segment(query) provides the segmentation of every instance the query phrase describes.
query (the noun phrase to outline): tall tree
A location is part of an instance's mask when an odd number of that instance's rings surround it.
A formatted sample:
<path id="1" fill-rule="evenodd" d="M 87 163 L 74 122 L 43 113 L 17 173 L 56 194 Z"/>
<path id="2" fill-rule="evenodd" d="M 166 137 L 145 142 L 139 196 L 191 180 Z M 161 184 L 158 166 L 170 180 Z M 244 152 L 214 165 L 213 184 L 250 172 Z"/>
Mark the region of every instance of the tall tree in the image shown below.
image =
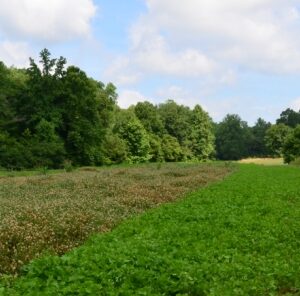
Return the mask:
<path id="1" fill-rule="evenodd" d="M 187 140 L 190 133 L 190 122 L 191 112 L 190 108 L 182 105 L 179 105 L 175 102 L 169 99 L 166 103 L 160 104 L 158 110 L 163 122 L 165 129 L 169 135 L 173 136 L 178 140 L 181 145 L 183 145 L 184 141 Z"/>
<path id="2" fill-rule="evenodd" d="M 276 123 L 279 124 L 281 123 L 293 128 L 300 124 L 300 110 L 297 112 L 289 108 L 288 108 L 280 114 L 280 118 L 278 119 L 277 119 Z"/>
<path id="3" fill-rule="evenodd" d="M 251 129 L 252 135 L 252 140 L 249 147 L 250 151 L 249 152 L 251 156 L 258 157 L 264 157 L 268 156 L 269 153 L 268 149 L 266 145 L 265 138 L 267 130 L 271 127 L 271 123 L 267 122 L 261 118 L 259 118 Z"/>
<path id="4" fill-rule="evenodd" d="M 298 125 L 288 136 L 286 139 L 282 150 L 284 158 L 285 163 L 290 163 L 300 158 L 300 125 Z"/>
<path id="5" fill-rule="evenodd" d="M 213 131 L 212 121 L 207 112 L 206 112 L 197 104 L 192 111 L 191 116 L 191 132 L 188 137 L 189 143 L 188 145 L 192 152 L 195 157 L 199 160 L 207 160 L 212 157 L 215 152 L 215 148 L 214 145 L 215 139 Z"/>
<path id="6" fill-rule="evenodd" d="M 216 133 L 216 143 L 217 155 L 219 159 L 226 160 L 238 160 L 249 155 L 248 149 L 249 143 L 249 128 L 246 122 L 241 119 L 238 115 L 233 114 L 228 114 L 220 124 L 218 125 Z"/>
<path id="7" fill-rule="evenodd" d="M 64 67 L 66 63 L 66 59 L 62 57 L 58 59 L 51 59 L 51 54 L 46 48 L 40 52 L 40 61 L 41 67 L 38 66 L 32 58 L 30 58 L 30 66 L 27 71 L 28 76 L 27 91 L 19 100 L 19 112 L 24 118 L 22 125 L 24 129 L 28 128 L 31 130 L 43 119 L 53 123 L 57 128 L 61 121 L 61 110 L 59 109 L 59 105 L 62 94 L 62 79 L 66 74 Z"/>
<path id="8" fill-rule="evenodd" d="M 84 72 L 78 68 L 73 66 L 69 66 L 63 79 L 63 93 L 61 99 L 60 107 L 62 110 L 62 124 L 59 130 L 61 136 L 65 139 L 67 152 L 71 156 L 71 160 L 78 164 L 86 165 L 101 164 L 101 144 L 104 137 L 104 130 L 98 110 L 99 106 L 99 102 L 97 98 L 97 84 L 86 76 Z"/>
<path id="9" fill-rule="evenodd" d="M 135 106 L 134 110 L 137 117 L 140 120 L 147 132 L 152 133 L 158 135 L 162 135 L 164 132 L 164 128 L 162 120 L 158 112 L 157 106 L 155 106 L 149 102 L 145 101 L 146 102 L 140 102 Z"/>
<path id="10" fill-rule="evenodd" d="M 115 127 L 115 130 L 126 143 L 128 148 L 128 160 L 131 162 L 144 162 L 150 159 L 150 148 L 149 137 L 145 129 L 142 124 L 132 111 L 127 111 L 120 110 L 118 113 L 118 122 Z"/>
<path id="11" fill-rule="evenodd" d="M 9 78 L 9 71 L 4 64 L 4 63 L 0 62 L 0 128 L 9 120 L 13 117 L 12 112 L 13 112 L 11 108 L 9 100 L 8 100 L 10 85 L 11 84 Z"/>
<path id="12" fill-rule="evenodd" d="M 21 117 L 17 115 L 17 109 L 16 107 L 18 99 L 26 92 L 26 86 L 27 78 L 26 71 L 22 69 L 8 68 L 0 61 L 0 127 L 5 128 L 5 130 L 11 132 L 15 132 L 16 124 L 20 121 Z"/>
<path id="13" fill-rule="evenodd" d="M 97 109 L 103 130 L 107 129 L 111 129 L 114 121 L 114 115 L 117 105 L 117 100 L 118 96 L 117 94 L 115 85 L 111 83 L 105 84 L 101 82 L 97 81 L 95 81 L 91 79 L 91 82 L 94 83 L 96 90 L 96 98 L 98 106 Z"/>
<path id="14" fill-rule="evenodd" d="M 266 144 L 272 156 L 277 157 L 281 157 L 283 154 L 283 149 L 285 142 L 287 138 L 290 134 L 292 129 L 288 126 L 282 123 L 278 123 L 280 124 L 273 125 L 267 130 L 265 138 Z"/>

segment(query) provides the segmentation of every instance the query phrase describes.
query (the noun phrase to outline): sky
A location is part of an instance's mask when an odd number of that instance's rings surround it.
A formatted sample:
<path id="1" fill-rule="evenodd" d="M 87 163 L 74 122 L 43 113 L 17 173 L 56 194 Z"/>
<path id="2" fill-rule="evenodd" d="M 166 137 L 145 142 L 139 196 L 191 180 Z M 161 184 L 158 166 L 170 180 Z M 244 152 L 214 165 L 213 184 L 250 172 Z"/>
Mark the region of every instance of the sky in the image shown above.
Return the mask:
<path id="1" fill-rule="evenodd" d="M 91 77 L 105 83 L 112 82 L 116 85 L 119 96 L 118 104 L 125 108 L 140 101 L 147 100 L 156 104 L 172 99 L 179 103 L 192 107 L 199 103 L 215 121 L 220 121 L 228 114 L 238 114 L 252 126 L 259 116 L 273 123 L 286 108 L 300 110 L 300 0 L 126 0 L 0 0 L 0 59 L 8 66 L 27 67 L 29 56 L 38 60 L 38 54 L 44 48 L 48 48 L 54 57 L 65 56 L 69 65 L 74 64 L 84 70 Z"/>

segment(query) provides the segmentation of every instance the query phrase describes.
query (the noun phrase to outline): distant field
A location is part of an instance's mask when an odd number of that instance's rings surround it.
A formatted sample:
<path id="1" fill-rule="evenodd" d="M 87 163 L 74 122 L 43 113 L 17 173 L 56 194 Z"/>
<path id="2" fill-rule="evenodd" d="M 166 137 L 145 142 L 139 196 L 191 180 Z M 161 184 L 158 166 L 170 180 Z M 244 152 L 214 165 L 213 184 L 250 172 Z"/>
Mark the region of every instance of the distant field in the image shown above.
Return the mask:
<path id="1" fill-rule="evenodd" d="M 70 173 L 52 171 L 43 176 L 43 171 L 2 172 L 0 179 L 0 275 L 6 273 L 17 273 L 24 264 L 39 256 L 45 251 L 60 255 L 81 244 L 93 233 L 108 231 L 127 217 L 140 213 L 159 204 L 175 200 L 187 193 L 215 181 L 222 180 L 233 168 L 222 164 L 180 164 L 160 164 L 107 168 L 83 168 Z"/>
<path id="2" fill-rule="evenodd" d="M 26 268 L 22 276 L 10 285 L 7 281 L 2 288 L 3 295 L 196 295 L 220 295 L 224 296 L 241 295 L 300 295 L 300 170 L 296 167 L 276 166 L 240 165 L 240 169 L 224 181 L 209 186 L 192 194 L 180 201 L 159 207 L 133 219 L 129 219 L 109 233 L 98 235 L 91 239 L 83 246 L 61 257 L 47 256 L 34 262 Z M 151 180 L 149 185 L 146 181 L 141 181 L 147 191 L 153 186 L 167 182 L 169 190 L 158 189 L 153 198 L 160 192 L 170 192 L 175 184 L 181 188 L 188 180 L 194 180 L 192 188 L 201 180 L 198 185 L 207 183 L 206 174 L 219 175 L 218 179 L 224 176 L 223 168 L 203 167 L 186 168 L 185 173 L 174 166 L 164 168 L 159 174 L 155 170 L 139 171 L 126 171 L 128 179 L 137 181 L 143 179 Z M 80 191 L 85 191 L 86 177 L 84 183 L 77 175 L 66 179 L 59 187 L 72 186 Z M 39 179 L 33 179 L 31 186 L 46 184 Z M 107 172 L 109 180 L 114 173 L 123 176 L 125 171 Z M 186 175 L 199 171 L 198 177 L 191 179 Z M 51 189 L 45 199 L 51 200 Z M 20 178 L 19 186 L 29 186 L 23 184 Z M 174 196 L 171 191 L 168 200 Z M 77 180 L 80 185 L 71 182 Z M 106 174 L 100 173 L 102 178 Z"/>
<path id="3" fill-rule="evenodd" d="M 238 162 L 241 163 L 250 164 L 250 163 L 254 164 L 265 165 L 284 165 L 283 158 L 247 158 L 249 159 L 244 159 Z"/>

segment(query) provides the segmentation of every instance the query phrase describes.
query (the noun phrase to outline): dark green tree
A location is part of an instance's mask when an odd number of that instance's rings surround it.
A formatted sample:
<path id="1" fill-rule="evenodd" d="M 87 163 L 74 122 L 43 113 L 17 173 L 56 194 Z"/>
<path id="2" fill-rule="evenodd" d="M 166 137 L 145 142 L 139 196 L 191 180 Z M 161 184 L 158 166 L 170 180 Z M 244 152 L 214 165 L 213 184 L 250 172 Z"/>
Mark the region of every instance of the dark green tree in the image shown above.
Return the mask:
<path id="1" fill-rule="evenodd" d="M 110 132 L 106 134 L 101 147 L 102 157 L 102 163 L 106 165 L 117 164 L 121 163 L 126 161 L 128 157 L 128 148 L 126 142 L 117 134 L 115 134 L 111 132 Z"/>
<path id="2" fill-rule="evenodd" d="M 26 161 L 30 164 L 30 167 L 45 167 L 58 168 L 62 166 L 66 154 L 63 141 L 58 135 L 55 130 L 55 125 L 43 119 L 36 125 L 33 135 L 29 130 L 30 129 L 25 130 L 20 141 L 23 146 L 23 149 L 27 151 L 24 156 L 26 157 Z"/>
<path id="3" fill-rule="evenodd" d="M 164 128 L 163 123 L 158 112 L 158 108 L 152 104 L 146 101 L 144 102 L 140 102 L 134 107 L 134 111 L 137 117 L 141 122 L 148 133 L 150 133 L 158 135 L 162 135 L 164 131 Z"/>
<path id="4" fill-rule="evenodd" d="M 92 165 L 101 164 L 101 144 L 105 134 L 105 130 L 99 114 L 99 101 L 97 95 L 99 91 L 97 84 L 86 76 L 85 72 L 76 67 L 72 66 L 67 69 L 67 70 L 63 79 L 63 91 L 60 104 L 62 119 L 62 123 L 59 129 L 60 136 L 65 139 L 65 144 L 67 152 L 73 162 L 80 165 Z"/>
<path id="5" fill-rule="evenodd" d="M 276 123 L 279 124 L 281 123 L 286 125 L 292 128 L 296 127 L 299 123 L 300 125 L 300 110 L 297 112 L 289 108 L 288 108 L 280 114 L 280 118 L 278 119 L 277 119 Z"/>
<path id="6" fill-rule="evenodd" d="M 298 125 L 287 137 L 284 144 L 282 152 L 283 152 L 284 159 L 285 163 L 290 163 L 300 158 L 300 125 Z"/>
<path id="7" fill-rule="evenodd" d="M 19 141 L 15 138 L 11 136 L 6 132 L 0 130 L 0 167 L 6 168 L 9 169 L 21 169 L 26 168 L 31 166 L 30 161 L 29 163 L 30 158 L 30 154 Z"/>
<path id="8" fill-rule="evenodd" d="M 13 118 L 13 111 L 9 100 L 9 96 L 11 83 L 9 77 L 9 71 L 6 67 L 1 61 L 0 63 L 0 128 L 10 120 Z"/>
<path id="9" fill-rule="evenodd" d="M 104 83 L 92 80 L 90 80 L 94 83 L 96 90 L 96 98 L 98 106 L 97 109 L 103 130 L 112 128 L 114 121 L 114 115 L 117 105 L 117 95 L 116 88 L 112 83 L 108 83 L 106 86 Z"/>
<path id="10" fill-rule="evenodd" d="M 22 121 L 22 115 L 18 115 L 17 110 L 17 103 L 19 98 L 26 92 L 26 88 L 27 78 L 26 71 L 22 69 L 8 68 L 0 61 L 0 128 L 5 128 L 5 130 L 17 136 L 17 124 Z"/>
<path id="11" fill-rule="evenodd" d="M 166 103 L 160 104 L 158 110 L 166 131 L 170 135 L 176 138 L 181 146 L 187 140 L 190 134 L 191 128 L 190 122 L 191 120 L 191 112 L 190 108 L 182 105 L 178 105 L 177 103 L 169 99 Z"/>
<path id="12" fill-rule="evenodd" d="M 248 146 L 249 148 L 249 137 L 250 133 L 249 128 L 246 122 L 241 119 L 238 115 L 232 114 L 234 115 L 228 114 L 224 119 L 218 126 L 216 132 L 216 143 L 217 157 L 222 160 L 238 160 L 243 158 L 249 155 Z"/>
<path id="13" fill-rule="evenodd" d="M 249 147 L 250 151 L 249 152 L 250 156 L 255 157 L 265 157 L 269 155 L 269 151 L 266 145 L 265 138 L 267 130 L 271 127 L 271 123 L 266 122 L 266 121 L 261 118 L 259 118 L 251 129 L 252 135 L 252 140 Z"/>
<path id="14" fill-rule="evenodd" d="M 50 53 L 46 48 L 40 52 L 40 68 L 31 57 L 30 59 L 30 66 L 27 71 L 28 79 L 26 92 L 22 95 L 18 101 L 18 112 L 21 116 L 23 120 L 20 122 L 24 130 L 27 128 L 34 130 L 37 124 L 43 119 L 54 124 L 57 128 L 61 123 L 61 115 L 60 104 L 62 96 L 62 88 L 63 90 L 62 79 L 66 74 L 64 67 L 66 63 L 66 59 L 62 57 L 58 59 L 51 59 Z"/>

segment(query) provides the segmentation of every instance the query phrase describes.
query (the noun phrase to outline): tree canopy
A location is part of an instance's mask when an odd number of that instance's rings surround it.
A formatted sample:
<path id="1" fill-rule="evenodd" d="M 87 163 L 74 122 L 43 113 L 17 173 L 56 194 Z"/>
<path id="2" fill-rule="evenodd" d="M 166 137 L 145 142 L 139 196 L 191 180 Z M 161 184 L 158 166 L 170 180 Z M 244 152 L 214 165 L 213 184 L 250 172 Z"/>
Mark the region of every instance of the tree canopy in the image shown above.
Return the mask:
<path id="1" fill-rule="evenodd" d="M 236 160 L 240 159 L 249 155 L 250 133 L 249 128 L 246 122 L 241 119 L 238 115 L 234 114 L 228 114 L 224 119 L 217 127 L 216 133 L 216 137 L 217 155 L 219 159 L 226 160 Z"/>
<path id="2" fill-rule="evenodd" d="M 143 100 L 127 109 L 121 109 L 118 105 L 117 90 L 113 83 L 104 84 L 91 78 L 81 69 L 72 65 L 68 66 L 65 57 L 53 58 L 48 50 L 44 49 L 40 54 L 40 58 L 38 62 L 30 58 L 30 66 L 26 69 L 10 68 L 0 61 L 0 167 L 11 169 L 31 168 L 44 166 L 56 168 L 63 167 L 66 162 L 77 166 L 86 165 L 100 165 L 126 162 L 131 163 L 151 161 L 206 161 L 217 158 L 223 160 L 234 160 L 252 156 L 280 156 L 284 153 L 287 163 L 299 156 L 298 132 L 300 121 L 300 112 L 289 109 L 282 112 L 275 125 L 271 125 L 260 117 L 252 128 L 236 114 L 229 114 L 219 123 L 215 123 L 204 109 L 199 105 L 191 107 L 178 104 L 171 99 L 157 105 Z"/>

